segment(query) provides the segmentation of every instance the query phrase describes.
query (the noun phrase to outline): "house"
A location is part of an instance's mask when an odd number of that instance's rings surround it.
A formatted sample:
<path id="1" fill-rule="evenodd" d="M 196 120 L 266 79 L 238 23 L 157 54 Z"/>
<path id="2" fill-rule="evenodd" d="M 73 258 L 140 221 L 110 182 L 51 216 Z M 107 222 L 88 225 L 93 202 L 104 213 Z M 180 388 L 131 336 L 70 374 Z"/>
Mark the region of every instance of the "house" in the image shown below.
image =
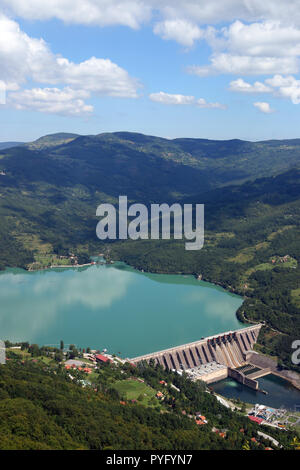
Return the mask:
<path id="1" fill-rule="evenodd" d="M 255 416 L 248 415 L 248 418 L 252 421 L 257 423 L 260 424 L 264 421 L 263 419 Z"/>
<path id="2" fill-rule="evenodd" d="M 95 357 L 96 361 L 102 363 L 106 363 L 110 362 L 110 359 L 105 356 L 101 355 L 102 354 L 97 354 Z"/>
<path id="3" fill-rule="evenodd" d="M 196 424 L 199 425 L 205 425 L 206 424 L 203 420 L 199 419 L 196 419 Z"/>
<path id="4" fill-rule="evenodd" d="M 197 412 L 195 413 L 196 415 L 195 419 L 198 420 L 204 421 L 203 422 L 205 425 L 207 422 L 207 420 L 205 416 L 200 414 L 202 413 L 201 412 Z"/>

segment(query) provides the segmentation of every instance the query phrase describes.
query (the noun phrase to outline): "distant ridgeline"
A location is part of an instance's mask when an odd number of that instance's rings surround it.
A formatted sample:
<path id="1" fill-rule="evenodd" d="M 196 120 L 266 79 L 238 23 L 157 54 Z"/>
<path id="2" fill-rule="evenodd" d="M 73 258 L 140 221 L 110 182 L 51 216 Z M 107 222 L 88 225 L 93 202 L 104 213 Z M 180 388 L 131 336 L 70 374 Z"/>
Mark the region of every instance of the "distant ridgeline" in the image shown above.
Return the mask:
<path id="1" fill-rule="evenodd" d="M 262 328 L 257 347 L 278 356 L 282 364 L 296 369 L 300 367 L 291 362 L 291 342 L 300 336 L 300 240 L 299 233 L 300 211 L 300 139 L 249 143 L 241 140 L 215 141 L 200 139 L 177 139 L 171 140 L 131 133 L 118 132 L 91 136 L 61 133 L 43 137 L 34 142 L 0 150 L 0 202 L 1 227 L 0 269 L 6 266 L 21 266 L 44 267 L 71 253 L 83 257 L 105 251 L 107 258 L 123 260 L 138 268 L 154 272 L 179 273 L 191 273 L 245 296 L 245 301 L 238 313 L 239 319 L 257 322 L 266 321 L 269 328 Z M 118 195 L 127 195 L 129 202 L 158 203 L 184 202 L 205 204 L 205 240 L 204 249 L 190 253 L 184 249 L 184 240 L 131 241 L 103 244 L 96 237 L 95 229 L 98 219 L 95 215 L 97 205 L 106 202 L 117 203 Z"/>

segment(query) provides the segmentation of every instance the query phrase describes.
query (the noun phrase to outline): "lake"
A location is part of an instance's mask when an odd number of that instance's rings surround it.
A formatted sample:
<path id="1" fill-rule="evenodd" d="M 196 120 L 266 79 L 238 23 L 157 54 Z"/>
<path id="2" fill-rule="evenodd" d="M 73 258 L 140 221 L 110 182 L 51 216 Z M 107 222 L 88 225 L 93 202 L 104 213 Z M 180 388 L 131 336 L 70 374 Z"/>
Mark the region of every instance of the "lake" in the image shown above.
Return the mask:
<path id="1" fill-rule="evenodd" d="M 61 339 L 66 345 L 73 343 L 78 347 L 100 349 L 107 348 L 109 353 L 115 353 L 125 357 L 131 357 L 197 340 L 203 337 L 243 327 L 236 317 L 235 312 L 242 303 L 242 298 L 209 283 L 196 280 L 193 276 L 152 274 L 142 273 L 118 261 L 112 265 L 98 265 L 82 268 L 51 269 L 33 272 L 29 272 L 19 269 L 8 269 L 0 274 L 0 338 L 12 341 L 27 341 L 41 345 L 58 345 Z"/>

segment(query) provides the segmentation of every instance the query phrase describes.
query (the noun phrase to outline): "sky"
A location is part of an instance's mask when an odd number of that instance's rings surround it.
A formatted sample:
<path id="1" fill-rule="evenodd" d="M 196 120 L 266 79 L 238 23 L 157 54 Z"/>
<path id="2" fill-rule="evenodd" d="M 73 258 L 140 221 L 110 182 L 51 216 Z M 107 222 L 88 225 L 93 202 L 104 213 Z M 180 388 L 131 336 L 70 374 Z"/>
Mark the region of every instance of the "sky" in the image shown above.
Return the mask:
<path id="1" fill-rule="evenodd" d="M 299 123 L 300 85 L 300 0 L 179 0 L 23 0 L 0 0 L 0 141 L 31 141 L 43 135 L 59 132 L 72 132 L 80 134 L 96 134 L 104 132 L 129 131 L 170 138 L 183 137 L 258 140 L 300 137 Z"/>

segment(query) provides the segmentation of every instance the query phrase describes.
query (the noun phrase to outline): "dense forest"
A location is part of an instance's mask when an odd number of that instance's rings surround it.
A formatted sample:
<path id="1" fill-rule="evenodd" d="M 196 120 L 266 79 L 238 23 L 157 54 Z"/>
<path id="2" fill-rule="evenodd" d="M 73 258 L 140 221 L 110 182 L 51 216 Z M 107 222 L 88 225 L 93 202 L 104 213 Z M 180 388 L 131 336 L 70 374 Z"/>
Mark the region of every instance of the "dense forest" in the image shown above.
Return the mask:
<path id="1" fill-rule="evenodd" d="M 262 330 L 259 342 L 263 346 L 262 351 L 278 356 L 280 365 L 299 370 L 299 366 L 291 362 L 291 344 L 300 334 L 300 171 L 295 169 L 275 177 L 261 179 L 238 186 L 232 186 L 189 198 L 188 202 L 205 203 L 205 242 L 202 250 L 189 252 L 184 249 L 183 242 L 177 240 L 167 241 L 132 241 L 111 244 L 107 254 L 114 259 L 122 259 L 139 269 L 154 272 L 163 272 L 192 273 L 241 295 L 246 299 L 236 314 L 241 321 L 266 322 L 267 327 Z"/>
<path id="2" fill-rule="evenodd" d="M 38 355 L 46 353 L 33 344 L 27 351 L 25 358 L 13 351 L 8 351 L 8 363 L 0 365 L 0 450 L 11 449 L 56 449 L 133 450 L 142 449 L 157 450 L 238 449 L 257 450 L 275 446 L 270 441 L 256 434 L 259 429 L 264 431 L 279 441 L 284 449 L 293 449 L 293 439 L 297 437 L 295 433 L 267 427 L 265 429 L 252 422 L 241 412 L 231 411 L 220 404 L 212 393 L 208 393 L 204 383 L 194 383 L 185 377 L 162 369 L 160 366 L 142 365 L 137 368 L 127 363 L 123 365 L 110 364 L 101 366 L 94 374 L 94 379 L 83 382 L 84 374 L 76 370 L 66 371 L 57 358 L 46 362 Z M 164 389 L 165 400 L 163 402 L 154 397 L 147 407 L 137 400 L 126 400 L 115 387 L 116 383 L 126 383 L 130 380 L 140 380 L 144 386 L 153 391 Z M 198 411 L 205 415 L 208 424 L 201 426 L 197 425 L 195 418 Z M 161 380 L 168 385 L 162 386 Z"/>
<path id="3" fill-rule="evenodd" d="M 292 340 L 300 335 L 300 271 L 299 264 L 300 248 L 299 227 L 300 205 L 300 140 L 255 142 L 233 141 L 210 141 L 203 139 L 178 139 L 170 140 L 137 134 L 120 132 L 93 136 L 78 136 L 74 134 L 58 134 L 44 137 L 32 143 L 2 150 L 0 156 L 0 208 L 1 226 L 0 270 L 10 266 L 40 268 L 49 265 L 54 256 L 64 256 L 73 251 L 81 260 L 104 251 L 108 259 L 120 259 L 140 269 L 155 272 L 193 273 L 243 296 L 245 300 L 237 315 L 242 321 L 267 322 L 259 340 L 262 350 L 278 356 L 282 366 L 297 368 L 290 360 Z M 103 202 L 117 203 L 117 196 L 126 194 L 131 202 L 181 202 L 205 204 L 205 247 L 197 252 L 187 252 L 180 240 L 132 241 L 103 244 L 96 237 L 96 207 Z"/>

